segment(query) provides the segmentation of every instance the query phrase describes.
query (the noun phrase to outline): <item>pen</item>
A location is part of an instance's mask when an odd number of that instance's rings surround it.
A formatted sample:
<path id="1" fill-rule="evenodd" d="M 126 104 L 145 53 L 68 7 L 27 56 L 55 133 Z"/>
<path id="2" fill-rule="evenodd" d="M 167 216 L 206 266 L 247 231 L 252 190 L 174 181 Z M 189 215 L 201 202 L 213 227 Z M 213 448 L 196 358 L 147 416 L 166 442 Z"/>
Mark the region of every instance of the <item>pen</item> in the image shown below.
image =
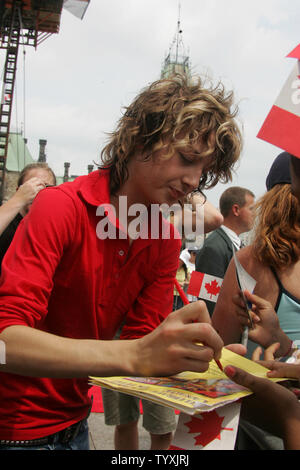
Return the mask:
<path id="1" fill-rule="evenodd" d="M 176 289 L 177 289 L 180 296 L 184 304 L 184 305 L 188 305 L 190 303 L 185 293 L 177 280 L 178 279 L 175 279 L 175 283 Z M 223 372 L 223 368 L 221 363 L 219 360 L 215 359 L 214 359 L 219 369 Z"/>
<path id="2" fill-rule="evenodd" d="M 245 346 L 246 348 L 248 343 L 248 338 L 249 328 L 246 326 L 243 331 L 241 340 L 241 344 Z"/>

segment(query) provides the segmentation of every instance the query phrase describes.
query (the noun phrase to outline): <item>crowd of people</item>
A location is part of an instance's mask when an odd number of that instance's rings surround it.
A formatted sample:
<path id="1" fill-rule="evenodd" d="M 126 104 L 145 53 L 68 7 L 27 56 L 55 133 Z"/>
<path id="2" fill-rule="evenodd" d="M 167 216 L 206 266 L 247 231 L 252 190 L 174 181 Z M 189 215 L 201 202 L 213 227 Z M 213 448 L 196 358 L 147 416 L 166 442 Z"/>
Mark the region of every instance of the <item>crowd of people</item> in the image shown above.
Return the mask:
<path id="1" fill-rule="evenodd" d="M 143 90 L 126 109 L 102 154 L 98 170 L 56 187 L 55 175 L 47 165 L 37 164 L 23 170 L 14 196 L 0 207 L 0 245 L 3 244 L 0 285 L 0 343 L 5 353 L 0 366 L 0 450 L 39 449 L 89 449 L 88 418 L 91 407 L 88 377 L 120 375 L 149 376 L 167 376 L 186 371 L 205 372 L 211 360 L 220 360 L 224 345 L 241 354 L 246 354 L 245 347 L 240 344 L 242 331 L 249 323 L 245 303 L 236 282 L 232 257 L 235 250 L 241 263 L 258 282 L 255 291 L 243 293 L 251 304 L 253 329 L 249 329 L 249 339 L 265 349 L 265 358 L 269 376 L 300 380 L 300 365 L 283 362 L 297 351 L 299 300 L 297 281 L 299 249 L 300 159 L 285 153 L 277 159 L 267 179 L 267 192 L 255 207 L 255 196 L 249 188 L 231 187 L 220 198 L 220 210 L 213 207 L 203 194 L 219 182 L 230 183 L 233 170 L 241 155 L 242 137 L 237 121 L 233 93 L 225 90 L 222 84 L 208 85 L 178 74 L 172 78 L 156 81 Z M 242 402 L 241 420 L 282 439 L 285 449 L 300 449 L 300 407 L 295 391 L 266 379 L 259 378 L 228 365 L 224 371 L 232 380 L 252 390 L 253 394 Z M 139 404 L 137 399 L 116 393 L 104 393 L 105 417 L 107 424 L 115 426 L 115 449 L 138 449 Z M 151 434 L 151 449 L 168 449 L 176 426 L 174 411 L 144 401 L 144 426 Z M 177 276 L 183 287 L 187 286 L 194 270 L 223 279 L 219 298 L 213 304 L 194 298 L 184 307 L 173 285 Z M 177 204 L 189 203 L 192 230 L 196 223 L 197 211 L 193 204 L 204 208 L 203 232 L 207 234 L 203 247 L 193 246 L 187 228 L 187 212 L 179 221 L 172 217 L 168 221 L 160 210 L 155 220 L 151 211 L 153 206 Z M 138 206 L 143 216 L 138 219 L 141 237 L 134 237 L 128 227 L 135 223 L 135 214 L 130 209 L 124 214 L 124 197 L 129 209 Z M 251 245 L 243 248 L 239 235 L 251 229 L 255 221 L 256 237 Z"/>

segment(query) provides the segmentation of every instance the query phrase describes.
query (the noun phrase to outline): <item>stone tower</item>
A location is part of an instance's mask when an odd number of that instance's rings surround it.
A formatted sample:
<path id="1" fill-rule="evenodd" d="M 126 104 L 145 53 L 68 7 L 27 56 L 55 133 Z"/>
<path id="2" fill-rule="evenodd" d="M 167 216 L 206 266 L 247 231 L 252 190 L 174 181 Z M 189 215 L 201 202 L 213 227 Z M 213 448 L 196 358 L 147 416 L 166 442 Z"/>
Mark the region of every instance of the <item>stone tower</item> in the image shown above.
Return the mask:
<path id="1" fill-rule="evenodd" d="M 178 73 L 190 76 L 190 63 L 189 56 L 185 49 L 183 42 L 182 36 L 183 32 L 181 27 L 180 12 L 180 2 L 179 4 L 178 10 L 178 14 L 177 29 L 174 38 L 170 46 L 168 54 L 164 60 L 163 65 L 161 71 L 161 78 L 168 78 L 173 75 Z"/>

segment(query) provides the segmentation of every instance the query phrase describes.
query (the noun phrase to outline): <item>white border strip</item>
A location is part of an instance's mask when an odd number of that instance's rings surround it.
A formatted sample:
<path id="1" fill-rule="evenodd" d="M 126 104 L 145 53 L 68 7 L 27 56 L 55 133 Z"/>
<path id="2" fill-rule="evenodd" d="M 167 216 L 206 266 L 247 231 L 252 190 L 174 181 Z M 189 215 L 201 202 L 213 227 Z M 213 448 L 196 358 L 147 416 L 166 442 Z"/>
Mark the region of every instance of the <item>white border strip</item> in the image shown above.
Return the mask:
<path id="1" fill-rule="evenodd" d="M 6 364 L 6 346 L 4 342 L 5 341 L 0 340 L 0 364 Z"/>

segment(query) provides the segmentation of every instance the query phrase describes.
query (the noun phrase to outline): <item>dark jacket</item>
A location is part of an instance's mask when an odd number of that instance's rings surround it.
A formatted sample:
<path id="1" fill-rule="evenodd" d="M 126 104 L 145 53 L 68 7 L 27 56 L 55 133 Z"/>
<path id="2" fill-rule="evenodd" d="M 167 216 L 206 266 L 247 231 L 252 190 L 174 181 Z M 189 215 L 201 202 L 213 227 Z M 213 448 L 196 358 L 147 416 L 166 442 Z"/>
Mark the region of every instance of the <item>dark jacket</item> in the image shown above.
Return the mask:
<path id="1" fill-rule="evenodd" d="M 18 213 L 15 218 L 14 218 L 3 232 L 1 236 L 0 237 L 0 272 L 1 274 L 1 269 L 2 261 L 12 241 L 16 231 L 23 217 Z"/>
<path id="2" fill-rule="evenodd" d="M 202 248 L 199 252 L 196 258 L 196 271 L 203 273 L 212 275 L 223 279 L 233 254 L 232 242 L 225 232 L 220 228 L 218 228 L 207 237 Z M 207 300 L 205 300 L 210 315 L 212 315 L 215 305 L 215 303 Z"/>

